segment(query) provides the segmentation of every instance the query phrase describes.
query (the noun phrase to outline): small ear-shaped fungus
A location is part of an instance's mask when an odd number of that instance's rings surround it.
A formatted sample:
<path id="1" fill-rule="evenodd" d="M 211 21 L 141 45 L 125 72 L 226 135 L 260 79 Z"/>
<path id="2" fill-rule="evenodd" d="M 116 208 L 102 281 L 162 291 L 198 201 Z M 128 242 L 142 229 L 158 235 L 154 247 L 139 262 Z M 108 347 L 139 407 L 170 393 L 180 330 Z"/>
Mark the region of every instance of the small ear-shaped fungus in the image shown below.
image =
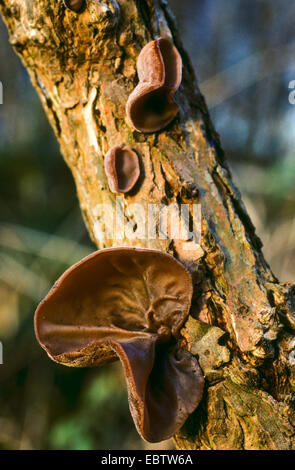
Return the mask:
<path id="1" fill-rule="evenodd" d="M 64 5 L 69 9 L 73 11 L 78 12 L 81 10 L 83 5 L 84 5 L 84 0 L 62 0 L 64 1 Z"/>
<path id="2" fill-rule="evenodd" d="M 137 154 L 128 146 L 115 146 L 109 150 L 105 157 L 104 164 L 110 190 L 115 193 L 127 193 L 134 187 L 140 175 L 140 168 Z"/>
<path id="3" fill-rule="evenodd" d="M 178 107 L 174 101 L 173 96 L 181 83 L 182 75 L 182 60 L 178 51 L 171 41 L 165 38 L 160 38 L 150 42 L 142 49 L 137 61 L 137 67 L 139 83 L 129 97 L 126 107 L 126 111 L 129 118 L 135 129 L 141 132 L 154 132 L 165 128 L 174 118 L 178 111 Z"/>
<path id="4" fill-rule="evenodd" d="M 35 317 L 35 328 L 37 339 L 52 360 L 68 366 L 83 367 L 95 366 L 119 359 L 123 366 L 127 384 L 130 410 L 139 433 L 146 440 L 156 442 L 167 439 L 177 432 L 198 405 L 202 396 L 204 379 L 197 361 L 189 352 L 179 348 L 178 343 L 179 331 L 189 313 L 192 294 L 192 278 L 183 265 L 170 255 L 156 250 L 128 248 L 111 248 L 96 252 L 79 262 L 64 273 L 38 307 Z"/>

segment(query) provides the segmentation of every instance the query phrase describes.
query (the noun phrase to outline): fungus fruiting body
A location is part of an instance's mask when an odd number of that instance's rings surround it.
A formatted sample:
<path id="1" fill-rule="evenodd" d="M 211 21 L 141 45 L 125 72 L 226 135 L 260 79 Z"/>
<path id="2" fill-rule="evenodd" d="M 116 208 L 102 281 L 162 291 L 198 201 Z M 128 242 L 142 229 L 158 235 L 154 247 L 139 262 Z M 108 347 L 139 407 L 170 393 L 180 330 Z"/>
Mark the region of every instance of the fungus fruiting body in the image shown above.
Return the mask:
<path id="1" fill-rule="evenodd" d="M 177 432 L 198 405 L 202 397 L 204 378 L 197 361 L 189 352 L 179 347 L 179 332 L 189 312 L 192 294 L 192 280 L 190 274 L 183 265 L 170 255 L 156 250 L 129 248 L 111 248 L 95 252 L 67 270 L 61 277 L 38 307 L 35 316 L 35 330 L 38 341 L 48 354 L 51 359 L 65 365 L 77 367 L 87 367 L 100 365 L 119 359 L 123 366 L 127 385 L 130 410 L 139 433 L 146 440 L 155 442 L 167 439 Z"/>
<path id="2" fill-rule="evenodd" d="M 171 41 L 165 38 L 160 38 L 150 42 L 144 47 L 139 55 L 137 62 L 137 67 L 139 83 L 129 97 L 126 106 L 126 111 L 129 119 L 136 130 L 149 133 L 158 131 L 166 127 L 174 118 L 178 112 L 178 107 L 173 98 L 174 93 L 178 88 L 181 82 L 182 76 L 182 60 L 180 55 L 176 48 Z"/>
<path id="3" fill-rule="evenodd" d="M 137 154 L 128 146 L 115 146 L 109 150 L 104 159 L 105 170 L 107 177 L 110 190 L 115 193 L 127 193 L 134 187 L 140 175 L 140 168 Z"/>
<path id="4" fill-rule="evenodd" d="M 82 7 L 84 4 L 84 0 L 64 0 L 64 5 L 69 9 L 75 12 L 77 12 L 81 11 Z"/>

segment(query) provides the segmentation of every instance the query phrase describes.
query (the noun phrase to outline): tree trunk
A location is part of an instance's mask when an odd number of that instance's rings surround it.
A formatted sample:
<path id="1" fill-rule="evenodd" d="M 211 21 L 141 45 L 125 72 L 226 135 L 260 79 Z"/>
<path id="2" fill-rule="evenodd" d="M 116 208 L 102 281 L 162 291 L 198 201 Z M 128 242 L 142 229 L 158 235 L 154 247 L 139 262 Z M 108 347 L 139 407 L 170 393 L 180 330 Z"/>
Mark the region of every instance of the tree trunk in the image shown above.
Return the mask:
<path id="1" fill-rule="evenodd" d="M 291 449 L 295 447 L 294 431 L 295 343 L 293 332 L 295 328 L 295 290 L 293 286 L 278 283 L 260 252 L 262 245 L 246 212 L 238 191 L 233 184 L 218 138 L 212 126 L 205 103 L 198 89 L 192 68 L 180 41 L 166 0 L 87 0 L 85 9 L 79 14 L 66 10 L 62 0 L 0 0 L 0 9 L 8 28 L 11 43 L 27 68 L 60 144 L 63 155 L 74 176 L 82 212 L 90 235 L 99 248 L 115 244 L 151 247 L 169 252 L 186 264 L 194 278 L 194 295 L 191 315 L 182 331 L 185 345 L 193 354 L 197 354 L 206 378 L 206 389 L 202 403 L 174 439 L 178 449 Z M 171 37 L 183 58 L 183 81 L 176 97 L 180 114 L 165 131 L 152 134 L 142 134 L 133 130 L 126 119 L 125 106 L 128 96 L 137 84 L 136 61 L 141 48 L 149 41 L 160 36 Z M 202 214 L 201 248 L 187 250 L 184 243 L 171 239 L 140 240 L 109 240 L 100 238 L 98 229 L 101 225 L 100 204 L 117 205 L 136 233 L 136 217 L 127 217 L 128 207 L 135 202 L 147 208 L 147 204 L 201 204 Z M 136 190 L 118 200 L 109 190 L 104 170 L 104 156 L 111 146 L 129 144 L 139 155 L 143 176 Z M 108 229 L 111 221 L 106 216 L 103 221 Z"/>

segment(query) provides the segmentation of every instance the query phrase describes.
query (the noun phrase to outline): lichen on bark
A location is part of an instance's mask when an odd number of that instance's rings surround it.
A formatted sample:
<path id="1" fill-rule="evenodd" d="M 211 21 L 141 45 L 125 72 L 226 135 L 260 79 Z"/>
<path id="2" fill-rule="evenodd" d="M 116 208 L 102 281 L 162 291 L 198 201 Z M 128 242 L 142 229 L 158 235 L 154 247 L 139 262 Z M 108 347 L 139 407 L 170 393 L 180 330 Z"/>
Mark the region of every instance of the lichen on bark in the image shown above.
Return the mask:
<path id="1" fill-rule="evenodd" d="M 183 333 L 183 346 L 201 356 L 214 340 L 227 359 L 212 367 L 207 375 L 207 386 L 202 404 L 190 418 L 183 429 L 174 439 L 179 449 L 294 449 L 294 438 L 295 286 L 281 284 L 273 275 L 261 252 L 262 245 L 248 216 L 238 191 L 234 185 L 218 137 L 213 128 L 204 99 L 200 93 L 189 59 L 183 48 L 166 0 L 87 0 L 85 9 L 79 14 L 66 10 L 62 0 L 0 0 L 0 9 L 8 28 L 11 42 L 27 69 L 58 139 L 62 153 L 74 177 L 82 213 L 90 235 L 99 248 L 123 243 L 119 241 L 101 240 L 97 233 L 101 223 L 98 207 L 101 203 L 116 207 L 115 195 L 109 191 L 104 170 L 104 156 L 113 145 L 129 145 L 139 156 L 144 173 L 138 190 L 119 199 L 120 209 L 126 213 L 131 204 L 177 204 L 200 203 L 202 208 L 202 227 L 201 250 L 187 251 L 176 240 L 166 239 L 124 241 L 125 245 L 143 246 L 170 252 L 188 267 L 194 278 L 194 293 L 191 318 L 220 329 L 227 334 L 209 333 L 201 345 L 194 344 L 194 322 L 188 322 Z M 137 84 L 136 60 L 141 49 L 147 42 L 161 36 L 171 38 L 183 57 L 183 83 L 175 96 L 179 109 L 179 115 L 164 131 L 152 134 L 142 134 L 134 130 L 126 119 L 125 106 L 129 95 Z M 107 226 L 110 221 L 104 218 L 103 223 Z M 206 363 L 205 358 L 200 357 L 200 362 Z"/>

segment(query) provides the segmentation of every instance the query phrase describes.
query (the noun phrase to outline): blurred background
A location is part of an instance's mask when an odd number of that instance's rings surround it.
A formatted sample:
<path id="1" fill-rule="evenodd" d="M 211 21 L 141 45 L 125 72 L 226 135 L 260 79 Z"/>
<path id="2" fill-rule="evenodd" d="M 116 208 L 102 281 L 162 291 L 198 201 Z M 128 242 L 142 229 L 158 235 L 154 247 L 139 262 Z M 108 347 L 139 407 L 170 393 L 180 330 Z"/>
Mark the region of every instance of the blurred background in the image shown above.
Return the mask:
<path id="1" fill-rule="evenodd" d="M 0 449 L 133 449 L 156 448 L 145 443 L 138 437 L 129 413 L 125 385 L 119 363 L 98 369 L 72 370 L 52 363 L 36 343 L 32 324 L 35 307 L 52 284 L 67 267 L 95 249 L 88 236 L 83 223 L 71 175 L 60 154 L 57 143 L 26 72 L 9 44 L 5 25 L 0 21 L 0 77 L 4 91 L 4 104 L 0 106 L 0 337 L 4 351 L 4 365 L 0 365 Z M 289 82 L 295 79 L 295 3 L 288 0 L 186 0 L 170 0 L 186 48 L 191 56 L 198 78 L 237 184 L 241 191 L 246 205 L 264 245 L 264 252 L 276 275 L 283 281 L 295 282 L 295 106 L 289 103 Z M 173 448 L 169 442 L 159 445 L 158 449 Z"/>

